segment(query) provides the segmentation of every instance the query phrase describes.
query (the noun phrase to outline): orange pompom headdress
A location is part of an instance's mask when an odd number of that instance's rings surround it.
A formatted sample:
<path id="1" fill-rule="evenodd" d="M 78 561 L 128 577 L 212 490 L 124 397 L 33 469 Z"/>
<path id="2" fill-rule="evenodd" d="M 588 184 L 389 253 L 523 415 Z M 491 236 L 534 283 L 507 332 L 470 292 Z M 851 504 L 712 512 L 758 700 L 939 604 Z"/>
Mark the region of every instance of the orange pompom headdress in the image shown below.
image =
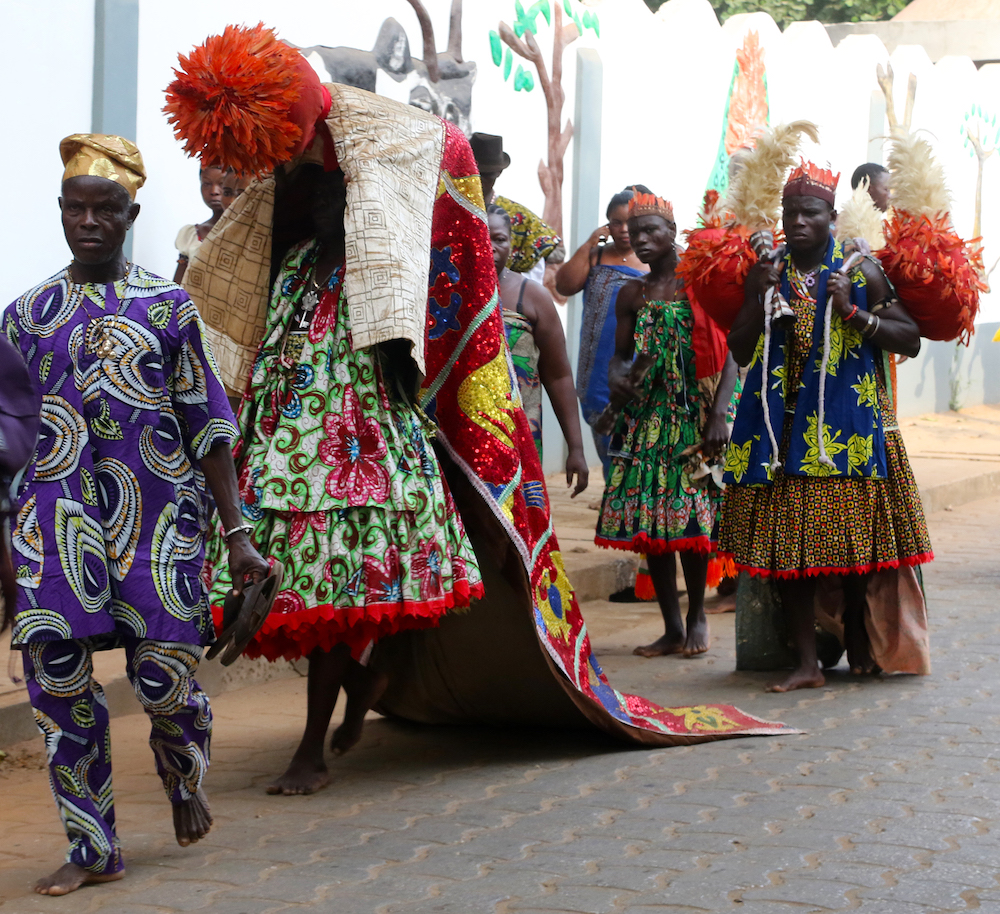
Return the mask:
<path id="1" fill-rule="evenodd" d="M 658 215 L 670 222 L 674 222 L 674 214 L 672 204 L 665 200 L 652 194 L 640 193 L 635 193 L 629 203 L 628 218 L 645 215 Z"/>
<path id="2" fill-rule="evenodd" d="M 821 169 L 816 165 L 803 159 L 800 165 L 792 171 L 784 188 L 783 197 L 796 196 L 809 196 L 816 197 L 834 205 L 836 190 L 840 177 L 839 173 L 835 174 L 829 169 Z"/>
<path id="3" fill-rule="evenodd" d="M 188 55 L 179 55 L 180 68 L 174 70 L 176 78 L 167 88 L 165 111 L 187 153 L 208 162 L 217 162 L 240 173 L 261 174 L 301 153 L 315 136 L 316 123 L 329 113 L 330 96 L 309 64 L 298 51 L 278 40 L 274 31 L 260 23 L 254 27 L 227 26 L 222 35 L 211 36 Z"/>

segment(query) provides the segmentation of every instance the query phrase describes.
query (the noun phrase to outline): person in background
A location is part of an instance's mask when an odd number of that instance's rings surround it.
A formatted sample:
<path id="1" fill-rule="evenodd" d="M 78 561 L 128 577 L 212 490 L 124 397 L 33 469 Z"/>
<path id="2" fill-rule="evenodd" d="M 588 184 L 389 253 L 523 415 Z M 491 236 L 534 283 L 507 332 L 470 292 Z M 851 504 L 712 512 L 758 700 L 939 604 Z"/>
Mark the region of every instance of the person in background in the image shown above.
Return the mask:
<path id="1" fill-rule="evenodd" d="M 229 168 L 223 177 L 222 188 L 224 207 L 225 209 L 241 196 L 252 179 L 250 175 L 241 175 Z"/>
<path id="2" fill-rule="evenodd" d="M 605 547 L 645 553 L 665 626 L 665 633 L 653 643 L 635 648 L 636 655 L 651 657 L 678 653 L 688 657 L 708 651 L 709 633 L 703 606 L 709 558 L 716 539 L 716 513 L 722 494 L 710 476 L 695 477 L 701 463 L 722 454 L 728 440 L 727 416 L 737 379 L 737 365 L 729 355 L 706 362 L 716 348 L 705 345 L 707 336 L 722 334 L 696 302 L 689 300 L 677 274 L 676 227 L 671 204 L 650 194 L 637 193 L 629 203 L 628 224 L 630 240 L 637 256 L 651 267 L 648 275 L 628 281 L 617 296 L 615 352 L 609 367 L 610 402 L 622 411 L 617 420 L 611 442 L 612 467 L 605 489 L 595 543 Z M 679 551 L 689 600 L 686 623 L 681 619 L 675 556 Z M 641 382 L 632 380 L 632 362 L 637 355 L 648 358 L 649 368 Z"/>
<path id="3" fill-rule="evenodd" d="M 518 380 L 523 405 L 541 462 L 542 455 L 541 414 L 542 408 L 541 387 L 548 393 L 569 448 L 566 464 L 566 483 L 571 486 L 575 475 L 576 483 L 572 498 L 587 488 L 589 473 L 585 456 L 573 382 L 561 321 L 551 297 L 544 286 L 510 270 L 508 266 L 511 248 L 510 217 L 499 205 L 491 204 L 486 207 L 506 333 Z"/>
<path id="4" fill-rule="evenodd" d="M 608 451 L 610 435 L 599 434 L 592 427 L 609 402 L 608 367 L 615 350 L 615 304 L 619 291 L 628 280 L 642 276 L 650 270 L 632 251 L 628 234 L 628 204 L 635 192 L 650 193 L 643 184 L 626 188 L 613 196 L 606 210 L 607 223 L 597 228 L 587 240 L 557 272 L 555 281 L 557 292 L 567 297 L 583 290 L 583 309 L 576 381 L 576 388 L 584 419 L 591 428 L 595 448 L 601 461 L 604 481 L 608 478 L 611 460 Z M 610 602 L 648 602 L 657 599 L 646 561 L 643 555 L 634 583 L 609 595 Z M 591 507 L 599 507 L 599 500 Z"/>
<path id="5" fill-rule="evenodd" d="M 857 188 L 866 177 L 869 181 L 868 193 L 879 210 L 884 213 L 888 210 L 890 203 L 890 193 L 889 182 L 890 174 L 887 168 L 877 163 L 864 163 L 856 168 L 851 179 L 852 190 Z"/>
<path id="6" fill-rule="evenodd" d="M 189 259 L 214 226 L 226 208 L 238 194 L 236 190 L 236 176 L 220 166 L 211 165 L 200 168 L 201 197 L 211 212 L 210 218 L 201 223 L 185 225 L 179 231 L 175 241 L 175 246 L 179 254 L 173 282 L 182 283 Z M 229 197 L 226 196 L 226 178 L 229 178 Z"/>
<path id="7" fill-rule="evenodd" d="M 546 264 L 557 265 L 563 262 L 565 255 L 563 240 L 540 218 L 530 210 L 518 203 L 495 193 L 495 183 L 501 174 L 510 164 L 510 157 L 503 149 L 502 137 L 481 133 L 474 133 L 469 141 L 479 169 L 484 200 L 487 205 L 494 203 L 507 212 L 511 223 L 511 254 L 508 268 L 514 272 L 528 274 L 528 278 L 540 283 L 544 281 Z"/>
<path id="8" fill-rule="evenodd" d="M 649 267 L 641 262 L 631 248 L 628 232 L 628 205 L 635 192 L 650 193 L 644 185 L 634 185 L 612 196 L 606 211 L 607 223 L 597 228 L 556 274 L 556 290 L 566 297 L 583 291 L 583 309 L 576 386 L 584 419 L 591 427 L 609 403 L 608 367 L 615 350 L 615 303 L 620 290 L 627 281 L 649 272 Z M 608 449 L 610 436 L 592 432 L 595 446 L 602 463 L 605 478 L 610 468 Z"/>

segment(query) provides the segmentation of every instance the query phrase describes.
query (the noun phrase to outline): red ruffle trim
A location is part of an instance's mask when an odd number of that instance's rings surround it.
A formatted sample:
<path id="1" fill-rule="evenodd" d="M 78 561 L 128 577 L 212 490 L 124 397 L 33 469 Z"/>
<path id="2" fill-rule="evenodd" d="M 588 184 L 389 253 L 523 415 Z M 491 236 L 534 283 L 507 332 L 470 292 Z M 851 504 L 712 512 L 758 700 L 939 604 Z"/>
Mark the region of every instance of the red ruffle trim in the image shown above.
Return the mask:
<path id="1" fill-rule="evenodd" d="M 848 566 L 813 567 L 805 569 L 774 570 L 745 565 L 738 562 L 731 553 L 720 553 L 721 557 L 732 559 L 737 569 L 748 573 L 752 576 L 758 577 L 784 579 L 793 579 L 826 575 L 866 574 L 871 572 L 905 566 L 914 566 L 927 563 L 934 559 L 933 551 L 886 562 L 873 562 L 862 565 Z"/>
<path id="2" fill-rule="evenodd" d="M 649 555 L 659 555 L 671 552 L 686 551 L 701 553 L 709 553 L 715 550 L 715 543 L 707 537 L 701 536 L 669 540 L 651 539 L 645 533 L 637 535 L 628 541 L 622 540 L 614 540 L 596 536 L 594 542 L 600 547 Z"/>
<path id="3" fill-rule="evenodd" d="M 294 660 L 307 655 L 317 648 L 328 651 L 338 644 L 348 644 L 354 656 L 358 656 L 369 643 L 402 631 L 434 627 L 449 610 L 468 607 L 471 599 L 481 599 L 485 591 L 482 583 L 470 586 L 467 581 L 454 582 L 452 592 L 436 600 L 420 602 L 369 604 L 362 607 L 335 607 L 329 604 L 288 613 L 271 613 L 258 634 L 246 649 L 245 655 L 252 660 L 262 656 L 272 662 L 279 659 Z M 221 630 L 222 606 L 213 605 L 212 610 L 216 631 Z"/>

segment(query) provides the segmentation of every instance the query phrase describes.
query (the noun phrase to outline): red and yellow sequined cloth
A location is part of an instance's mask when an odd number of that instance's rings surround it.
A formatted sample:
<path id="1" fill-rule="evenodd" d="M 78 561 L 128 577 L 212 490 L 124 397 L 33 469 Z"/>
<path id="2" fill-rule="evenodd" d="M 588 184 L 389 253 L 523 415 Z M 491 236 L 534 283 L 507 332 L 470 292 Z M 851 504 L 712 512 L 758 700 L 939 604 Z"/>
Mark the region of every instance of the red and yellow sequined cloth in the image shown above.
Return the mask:
<path id="1" fill-rule="evenodd" d="M 566 573 L 553 526 L 542 470 L 527 420 L 517 403 L 517 385 L 505 340 L 482 198 L 474 161 L 464 136 L 449 123 L 434 214 L 423 407 L 440 429 L 437 437 L 505 529 L 524 566 L 530 586 L 530 601 L 525 599 L 525 611 L 531 613 L 539 644 L 572 687 L 566 691 L 591 721 L 612 734 L 648 743 L 671 744 L 739 736 L 790 733 L 783 724 L 754 717 L 726 704 L 663 708 L 641 697 L 618 692 L 609 683 L 592 652 L 583 617 Z M 472 612 L 489 612 L 490 590 Z"/>

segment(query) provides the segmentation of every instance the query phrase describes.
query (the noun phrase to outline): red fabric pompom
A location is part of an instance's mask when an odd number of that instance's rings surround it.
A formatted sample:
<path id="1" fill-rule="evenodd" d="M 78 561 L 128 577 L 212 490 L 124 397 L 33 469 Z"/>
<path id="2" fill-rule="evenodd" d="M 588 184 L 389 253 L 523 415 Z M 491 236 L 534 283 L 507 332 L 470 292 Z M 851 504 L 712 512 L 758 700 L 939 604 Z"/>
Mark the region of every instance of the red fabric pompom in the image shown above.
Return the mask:
<path id="1" fill-rule="evenodd" d="M 315 93 L 320 82 L 298 51 L 278 40 L 274 32 L 260 23 L 254 27 L 227 26 L 222 35 L 211 36 L 188 55 L 179 55 L 180 68 L 174 70 L 176 78 L 167 88 L 165 111 L 186 152 L 207 162 L 232 168 L 239 173 L 260 175 L 292 157 L 313 125 L 296 122 L 305 90 Z"/>
<path id="2" fill-rule="evenodd" d="M 704 310 L 725 330 L 729 330 L 743 303 L 743 288 L 749 270 L 758 259 L 749 242 L 750 232 L 743 225 L 701 228 L 686 233 L 688 247 L 680 256 L 676 273 L 690 289 Z"/>
<path id="3" fill-rule="evenodd" d="M 979 293 L 988 289 L 983 280 L 983 261 L 977 239 L 966 243 L 955 233 L 947 215 L 934 219 L 924 216 L 918 218 L 899 210 L 885 224 L 886 247 L 877 253 L 887 276 L 896 288 L 900 299 L 917 324 L 923 337 L 933 340 L 951 341 L 957 339 L 967 345 L 974 331 L 974 321 L 979 309 Z"/>

